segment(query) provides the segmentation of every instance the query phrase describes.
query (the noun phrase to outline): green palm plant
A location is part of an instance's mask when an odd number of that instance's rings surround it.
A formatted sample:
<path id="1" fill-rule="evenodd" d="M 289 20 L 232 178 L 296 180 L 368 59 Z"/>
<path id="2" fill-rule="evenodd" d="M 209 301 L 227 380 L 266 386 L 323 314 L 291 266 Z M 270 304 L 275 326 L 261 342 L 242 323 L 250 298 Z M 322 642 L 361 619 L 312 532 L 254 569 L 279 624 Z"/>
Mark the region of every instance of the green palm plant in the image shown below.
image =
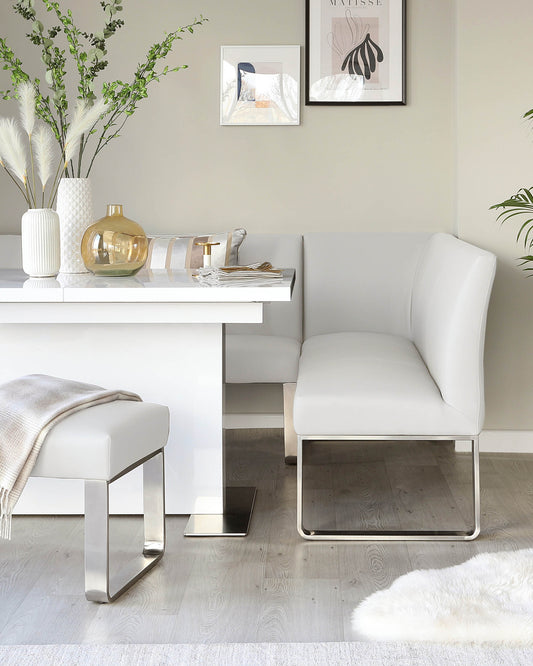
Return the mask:
<path id="1" fill-rule="evenodd" d="M 523 244 L 524 248 L 528 254 L 520 257 L 521 263 L 520 265 L 524 271 L 533 271 L 533 256 L 532 252 L 533 244 L 533 187 L 528 188 L 521 188 L 517 193 L 506 200 L 490 207 L 490 209 L 503 209 L 499 214 L 497 218 L 502 224 L 518 216 L 520 221 L 520 226 L 517 233 L 516 241 Z"/>
<path id="2" fill-rule="evenodd" d="M 527 254 L 519 258 L 522 261 L 520 265 L 524 271 L 529 272 L 528 276 L 533 276 L 533 186 L 528 188 L 524 187 L 511 197 L 500 203 L 491 206 L 490 210 L 497 210 L 502 209 L 497 218 L 502 224 L 516 217 L 520 223 L 516 238 L 517 243 L 522 243 Z M 533 119 L 533 108 L 525 113 L 523 117 L 530 120 Z"/>

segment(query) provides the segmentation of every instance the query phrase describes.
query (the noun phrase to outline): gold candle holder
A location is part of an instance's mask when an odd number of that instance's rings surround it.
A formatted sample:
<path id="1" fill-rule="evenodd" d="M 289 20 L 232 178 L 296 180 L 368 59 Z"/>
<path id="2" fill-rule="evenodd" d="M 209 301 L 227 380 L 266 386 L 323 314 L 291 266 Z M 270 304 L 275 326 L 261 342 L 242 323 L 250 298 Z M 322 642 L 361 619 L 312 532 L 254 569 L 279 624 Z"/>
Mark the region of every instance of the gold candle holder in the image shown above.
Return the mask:
<path id="1" fill-rule="evenodd" d="M 203 267 L 207 267 L 211 266 L 211 247 L 213 246 L 220 245 L 220 242 L 200 241 L 202 242 L 195 242 L 195 245 L 202 246 L 203 248 Z"/>

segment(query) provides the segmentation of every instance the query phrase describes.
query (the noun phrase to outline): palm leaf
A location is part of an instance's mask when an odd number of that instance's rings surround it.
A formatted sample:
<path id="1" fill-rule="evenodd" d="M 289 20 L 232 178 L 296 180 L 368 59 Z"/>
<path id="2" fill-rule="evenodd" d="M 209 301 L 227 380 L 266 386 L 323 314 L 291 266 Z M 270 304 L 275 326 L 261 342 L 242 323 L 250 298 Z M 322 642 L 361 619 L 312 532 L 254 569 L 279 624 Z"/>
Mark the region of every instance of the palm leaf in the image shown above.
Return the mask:
<path id="1" fill-rule="evenodd" d="M 495 204 L 489 208 L 495 210 L 503 209 L 498 215 L 496 219 L 502 224 L 509 221 L 518 216 L 526 216 L 526 219 L 522 219 L 516 237 L 517 242 L 523 241 L 524 248 L 531 250 L 533 246 L 533 187 L 528 188 L 522 188 L 515 194 L 501 203 Z M 529 278 L 533 275 L 533 255 L 526 255 L 520 258 L 521 263 L 518 265 L 527 273 Z M 533 109 L 525 115 L 533 119 Z"/>
<path id="2" fill-rule="evenodd" d="M 533 263 L 533 255 L 525 255 L 527 256 L 520 257 L 521 262 L 519 265 L 522 269 L 524 271 L 530 273 L 526 276 L 528 277 L 532 277 L 533 275 L 533 266 L 526 266 L 529 264 Z"/>
<path id="3" fill-rule="evenodd" d="M 527 219 L 522 221 L 516 237 L 518 243 L 522 237 L 525 248 L 531 247 L 533 240 L 533 217 L 530 216 L 533 214 L 533 187 L 529 188 L 522 188 L 514 195 L 500 203 L 491 206 L 490 209 L 504 209 L 497 215 L 497 220 L 502 224 L 509 221 L 517 216 L 528 215 Z M 533 109 L 531 113 L 533 117 Z"/>
<path id="4" fill-rule="evenodd" d="M 533 232 L 533 226 L 530 226 L 530 227 L 526 233 L 523 241 L 524 243 L 524 247 L 527 248 L 531 248 L 533 244 L 533 237 L 530 236 Z"/>
<path id="5" fill-rule="evenodd" d="M 527 244 L 527 239 L 530 233 L 531 233 L 531 228 L 533 227 L 529 226 L 533 223 L 533 218 L 530 218 L 525 221 L 520 228 L 517 234 L 516 240 L 519 242 L 521 235 L 527 227 L 527 231 L 525 235 L 524 242 L 524 246 L 528 245 Z"/>

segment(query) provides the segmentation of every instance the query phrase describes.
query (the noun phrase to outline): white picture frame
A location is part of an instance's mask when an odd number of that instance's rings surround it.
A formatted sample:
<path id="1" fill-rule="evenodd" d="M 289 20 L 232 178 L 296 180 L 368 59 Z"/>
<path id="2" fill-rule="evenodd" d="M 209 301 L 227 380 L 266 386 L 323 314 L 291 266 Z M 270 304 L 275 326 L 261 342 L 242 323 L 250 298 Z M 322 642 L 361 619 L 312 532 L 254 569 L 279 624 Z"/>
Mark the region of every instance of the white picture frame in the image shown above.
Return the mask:
<path id="1" fill-rule="evenodd" d="M 220 125 L 300 125 L 300 45 L 286 45 L 284 46 L 221 46 Z"/>

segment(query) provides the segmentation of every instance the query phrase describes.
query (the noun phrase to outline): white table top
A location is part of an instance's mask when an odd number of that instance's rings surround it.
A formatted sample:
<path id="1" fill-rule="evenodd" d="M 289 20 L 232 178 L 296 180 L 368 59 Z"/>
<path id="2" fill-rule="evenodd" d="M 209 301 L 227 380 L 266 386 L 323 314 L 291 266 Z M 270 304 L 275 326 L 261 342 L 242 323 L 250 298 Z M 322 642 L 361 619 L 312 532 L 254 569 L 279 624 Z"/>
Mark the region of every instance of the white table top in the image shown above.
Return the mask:
<path id="1" fill-rule="evenodd" d="M 60 274 L 55 278 L 30 278 L 20 270 L 0 269 L 0 303 L 239 303 L 285 301 L 290 301 L 294 282 L 295 273 L 293 269 L 285 269 L 278 284 L 262 284 L 258 281 L 244 286 L 234 286 L 227 284 L 220 286 L 209 286 L 199 283 L 192 270 L 170 271 L 141 271 L 133 277 L 98 277 L 91 274 L 65 275 Z"/>

